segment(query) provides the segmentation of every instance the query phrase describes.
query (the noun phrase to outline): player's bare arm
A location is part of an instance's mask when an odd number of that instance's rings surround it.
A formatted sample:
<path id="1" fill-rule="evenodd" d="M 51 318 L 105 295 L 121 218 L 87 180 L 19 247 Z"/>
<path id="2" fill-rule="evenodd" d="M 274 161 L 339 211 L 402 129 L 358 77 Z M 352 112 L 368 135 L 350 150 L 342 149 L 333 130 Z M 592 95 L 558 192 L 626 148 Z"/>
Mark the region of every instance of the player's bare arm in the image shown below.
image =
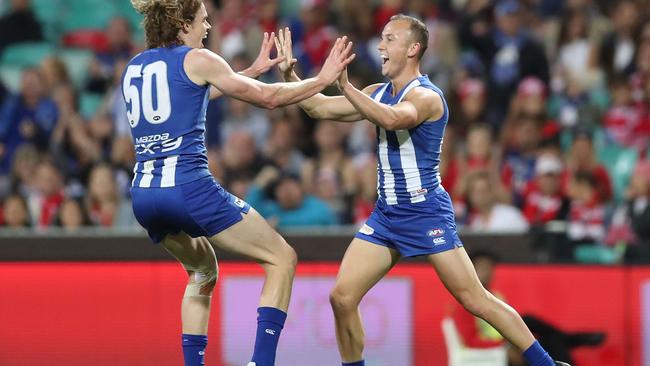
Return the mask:
<path id="1" fill-rule="evenodd" d="M 395 105 L 389 105 L 377 102 L 366 93 L 354 87 L 349 81 L 347 77 L 347 69 L 341 75 L 338 84 L 341 91 L 345 97 L 363 117 L 374 124 L 387 130 L 398 130 L 414 128 L 421 123 L 428 120 L 436 120 L 443 116 L 444 110 L 442 99 L 438 94 L 431 90 L 424 88 L 414 88 L 406 95 L 403 101 Z"/>
<path id="2" fill-rule="evenodd" d="M 361 120 L 364 118 L 344 96 L 326 96 L 319 93 L 313 96 L 298 103 L 298 104 L 311 118 L 320 119 L 333 120 L 343 122 L 352 122 Z M 275 44 L 279 55 L 284 59 L 277 64 L 285 80 L 285 81 L 296 82 L 301 80 L 295 72 L 294 66 L 297 60 L 293 58 L 292 49 L 291 33 L 288 27 L 278 30 L 278 36 L 274 38 Z M 369 95 L 373 93 L 381 84 L 374 84 L 364 88 L 363 92 Z"/>
<path id="3" fill-rule="evenodd" d="M 275 32 L 271 32 L 270 36 L 268 32 L 264 32 L 262 43 L 257 57 L 253 63 L 247 68 L 238 72 L 241 75 L 255 79 L 269 70 L 285 59 L 281 55 L 275 58 L 271 58 L 271 51 L 274 44 Z M 215 99 L 223 95 L 222 91 L 211 85 L 209 99 Z"/>
<path id="4" fill-rule="evenodd" d="M 298 83 L 282 83 L 266 84 L 236 73 L 229 66 L 221 57 L 206 49 L 194 49 L 187 54 L 184 62 L 184 66 L 189 78 L 199 85 L 211 84 L 225 94 L 265 108 L 270 109 L 298 102 L 317 93 L 327 86 L 333 83 L 348 63 L 352 61 L 355 55 L 350 55 L 351 46 L 347 41 L 347 37 L 337 39 L 319 74 L 315 77 L 304 80 Z"/>

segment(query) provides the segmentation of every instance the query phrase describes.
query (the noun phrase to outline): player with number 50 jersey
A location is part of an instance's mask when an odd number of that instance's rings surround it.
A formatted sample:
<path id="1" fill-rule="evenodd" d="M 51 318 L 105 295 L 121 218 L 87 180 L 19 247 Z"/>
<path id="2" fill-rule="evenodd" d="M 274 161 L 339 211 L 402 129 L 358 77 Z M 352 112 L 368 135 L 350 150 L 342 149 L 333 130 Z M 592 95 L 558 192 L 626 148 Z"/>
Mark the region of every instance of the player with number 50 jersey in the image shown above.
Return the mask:
<path id="1" fill-rule="evenodd" d="M 208 100 L 224 94 L 267 108 L 296 103 L 315 94 L 334 82 L 354 56 L 345 37 L 337 40 L 318 75 L 299 83 L 264 84 L 246 76 L 255 77 L 280 62 L 283 58 L 269 59 L 274 36 L 265 34 L 259 57 L 250 68 L 236 74 L 221 57 L 203 47 L 203 41 L 211 27 L 205 5 L 199 0 L 131 0 L 135 9 L 143 15 L 147 49 L 133 58 L 128 64 L 122 77 L 122 89 L 137 157 L 131 191 L 134 215 L 155 243 L 159 243 L 181 263 L 189 276 L 181 307 L 183 356 L 186 366 L 203 366 L 211 299 L 218 273 L 214 247 L 250 258 L 261 265 L 265 271 L 265 280 L 258 308 L 258 328 L 250 366 L 273 366 L 279 335 L 285 321 L 296 262 L 296 254 L 278 233 L 248 204 L 224 190 L 208 172 L 204 133 Z"/>

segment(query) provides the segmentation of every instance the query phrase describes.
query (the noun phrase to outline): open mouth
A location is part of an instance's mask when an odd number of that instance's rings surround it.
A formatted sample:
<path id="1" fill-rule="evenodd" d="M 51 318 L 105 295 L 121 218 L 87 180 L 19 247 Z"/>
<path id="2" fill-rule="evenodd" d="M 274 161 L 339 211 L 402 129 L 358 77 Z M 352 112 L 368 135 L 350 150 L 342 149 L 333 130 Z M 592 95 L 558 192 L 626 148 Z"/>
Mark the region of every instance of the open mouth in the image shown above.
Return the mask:
<path id="1" fill-rule="evenodd" d="M 389 60 L 388 56 L 384 55 L 381 55 L 382 63 L 382 65 L 385 65 Z"/>

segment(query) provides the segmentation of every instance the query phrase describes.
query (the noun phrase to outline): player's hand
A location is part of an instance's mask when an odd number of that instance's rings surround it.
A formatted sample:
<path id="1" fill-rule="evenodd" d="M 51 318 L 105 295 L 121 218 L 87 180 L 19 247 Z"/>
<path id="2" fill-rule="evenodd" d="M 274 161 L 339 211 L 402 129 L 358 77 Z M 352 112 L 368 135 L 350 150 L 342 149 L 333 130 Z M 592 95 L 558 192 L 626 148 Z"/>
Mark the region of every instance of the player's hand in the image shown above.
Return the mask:
<path id="1" fill-rule="evenodd" d="M 272 59 L 270 56 L 274 43 L 274 39 L 276 38 L 274 31 L 269 36 L 268 32 L 264 32 L 264 37 L 260 49 L 259 53 L 257 57 L 253 63 L 249 68 L 252 74 L 256 77 L 260 75 L 265 73 L 273 67 L 283 62 L 284 58 L 280 53 L 279 47 L 278 50 L 278 57 Z"/>
<path id="2" fill-rule="evenodd" d="M 336 85 L 341 91 L 350 85 L 348 77 L 347 67 L 344 68 L 344 69 L 339 76 L 339 77 L 336 82 Z"/>
<path id="3" fill-rule="evenodd" d="M 277 65 L 284 76 L 290 75 L 292 73 L 294 66 L 297 62 L 297 59 L 293 58 L 292 47 L 291 33 L 288 27 L 283 28 L 278 31 L 278 35 L 274 39 L 275 45 L 279 55 L 285 59 Z"/>
<path id="4" fill-rule="evenodd" d="M 329 85 L 338 80 L 340 74 L 344 71 L 349 63 L 355 58 L 355 54 L 351 53 L 353 43 L 348 41 L 347 36 L 345 36 L 337 39 L 332 48 L 328 57 L 322 67 L 318 75 L 318 77 L 325 81 Z"/>

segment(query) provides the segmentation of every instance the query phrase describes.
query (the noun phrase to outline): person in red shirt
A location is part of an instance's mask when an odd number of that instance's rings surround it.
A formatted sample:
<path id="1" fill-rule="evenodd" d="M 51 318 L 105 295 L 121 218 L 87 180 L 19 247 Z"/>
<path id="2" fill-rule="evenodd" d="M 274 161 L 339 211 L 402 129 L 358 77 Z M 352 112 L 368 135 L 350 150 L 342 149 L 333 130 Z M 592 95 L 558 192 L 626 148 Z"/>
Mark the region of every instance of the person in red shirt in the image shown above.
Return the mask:
<path id="1" fill-rule="evenodd" d="M 607 170 L 602 164 L 598 163 L 593 145 L 592 136 L 590 131 L 585 129 L 579 129 L 575 131 L 573 143 L 567 157 L 567 169 L 564 173 L 562 178 L 564 191 L 567 192 L 572 177 L 579 173 L 586 173 L 591 175 L 595 182 L 595 188 L 600 202 L 606 202 L 611 199 L 613 195 L 612 186 Z"/>
<path id="2" fill-rule="evenodd" d="M 561 182 L 562 163 L 558 156 L 550 154 L 545 154 L 540 156 L 537 160 L 535 168 L 535 179 L 531 181 L 526 190 L 524 196 L 524 206 L 523 213 L 531 226 L 541 226 L 553 220 L 564 220 L 568 214 L 569 204 L 568 200 L 562 191 Z"/>

